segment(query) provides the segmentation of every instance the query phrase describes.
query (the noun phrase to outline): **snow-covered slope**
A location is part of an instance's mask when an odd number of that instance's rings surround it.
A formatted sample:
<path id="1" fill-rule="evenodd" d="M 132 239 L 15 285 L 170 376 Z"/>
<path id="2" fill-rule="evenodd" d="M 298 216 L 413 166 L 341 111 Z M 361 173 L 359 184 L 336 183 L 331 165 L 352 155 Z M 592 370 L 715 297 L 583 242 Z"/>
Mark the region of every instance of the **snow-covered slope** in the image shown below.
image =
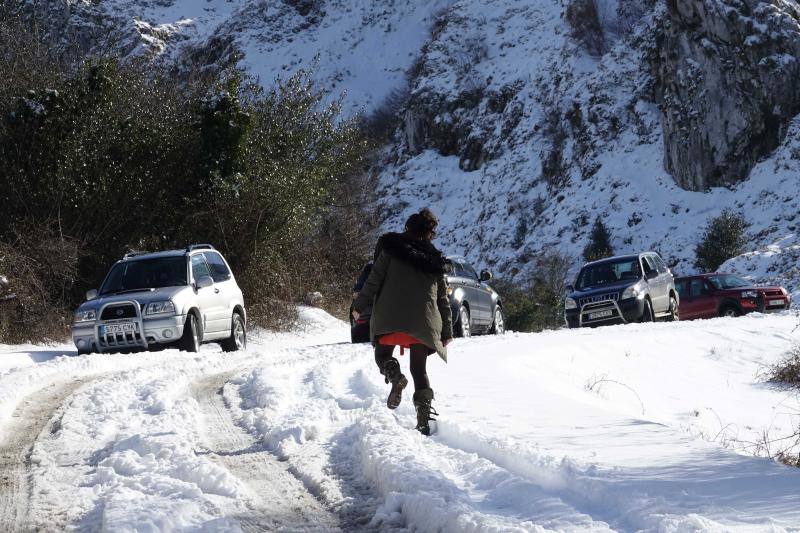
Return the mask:
<path id="1" fill-rule="evenodd" d="M 800 192 L 800 116 L 788 125 L 786 137 L 775 153 L 758 164 L 746 180 L 730 189 L 718 188 L 697 192 L 682 189 L 665 169 L 662 112 L 653 65 L 663 27 L 664 7 L 659 3 L 629 2 L 634 11 L 623 26 L 608 22 L 606 54 L 592 57 L 570 34 L 570 26 L 563 20 L 564 3 L 554 0 L 535 2 L 500 0 L 492 2 L 457 2 L 424 50 L 402 126 L 386 155 L 385 200 L 395 214 L 386 224 L 394 227 L 413 210 L 425 204 L 442 214 L 444 245 L 482 264 L 496 265 L 501 272 L 513 267 L 527 268 L 536 256 L 556 249 L 576 258 L 576 267 L 594 218 L 599 216 L 609 228 L 616 253 L 657 250 L 682 274 L 693 271 L 694 247 L 709 219 L 729 207 L 749 221 L 750 250 L 785 249 L 799 234 Z M 760 281 L 779 279 L 797 288 L 797 275 L 780 275 L 785 267 L 775 262 L 772 272 L 750 270 L 746 260 L 727 265 Z"/>
<path id="2" fill-rule="evenodd" d="M 346 344 L 347 326 L 316 310 L 305 309 L 306 332 L 255 336 L 247 352 L 224 354 L 211 345 L 192 355 L 170 350 L 153 354 L 69 356 L 69 348 L 4 347 L 0 354 L 0 412 L 16 414 L 0 418 L 0 459 L 7 482 L 0 484 L 0 525 L 1 529 L 234 531 L 283 530 L 454 531 L 795 531 L 800 520 L 796 499 L 800 471 L 763 457 L 767 443 L 773 453 L 797 440 L 779 440 L 798 431 L 800 401 L 795 393 L 764 383 L 758 375 L 800 339 L 796 316 L 788 314 L 678 323 L 657 323 L 455 340 L 447 365 L 433 357 L 428 367 L 440 415 L 437 435 L 426 439 L 413 430 L 415 419 L 409 390 L 396 412 L 384 407 L 388 388 L 375 368 L 370 347 Z"/>
<path id="3" fill-rule="evenodd" d="M 791 88 L 800 48 L 800 6 L 796 0 L 763 2 L 753 10 L 754 0 L 678 0 L 672 9 L 656 0 L 490 0 L 446 0 L 422 3 L 409 0 L 355 1 L 333 0 L 212 0 L 203 2 L 126 0 L 78 1 L 33 2 L 55 38 L 101 52 L 112 43 L 126 55 L 148 54 L 173 58 L 194 69 L 236 62 L 267 82 L 317 62 L 316 78 L 335 97 L 343 91 L 346 111 L 372 111 L 391 94 L 411 94 L 396 110 L 397 130 L 384 152 L 379 175 L 388 229 L 397 228 L 410 212 L 427 205 L 441 215 L 440 245 L 502 273 L 529 270 L 537 256 L 555 249 L 574 257 L 576 269 L 594 217 L 601 217 L 610 230 L 615 251 L 621 253 L 650 249 L 659 251 L 681 274 L 693 271 L 694 247 L 707 221 L 727 207 L 742 214 L 750 224 L 748 255 L 725 266 L 759 281 L 779 281 L 798 291 L 796 242 L 800 233 L 800 116 L 763 133 L 755 127 L 765 120 L 783 120 L 800 100 Z M 681 188 L 665 169 L 665 144 L 670 146 L 684 186 L 715 182 L 713 176 L 691 175 L 686 158 L 699 150 L 697 172 L 716 163 L 724 176 L 749 165 L 733 163 L 726 149 L 772 146 L 765 138 L 774 134 L 778 141 L 739 184 L 698 193 Z M 716 109 L 713 96 L 727 85 L 739 83 Z M 595 25 L 581 6 L 595 6 Z"/>
<path id="4" fill-rule="evenodd" d="M 391 91 L 404 83 L 405 73 L 417 56 L 426 39 L 435 14 L 448 3 L 444 0 L 419 3 L 403 0 L 374 2 L 366 0 L 287 0 L 268 2 L 249 0 L 208 0 L 196 1 L 174 0 L 114 0 L 88 1 L 49 0 L 44 2 L 29 2 L 38 12 L 38 17 L 49 21 L 53 39 L 67 46 L 80 43 L 87 53 L 103 53 L 112 45 L 124 56 L 151 56 L 155 58 L 176 60 L 188 68 L 202 68 L 236 64 L 270 85 L 275 78 L 288 76 L 301 68 L 313 71 L 320 85 L 331 92 L 331 100 L 344 94 L 345 111 L 350 114 L 372 111 Z"/>

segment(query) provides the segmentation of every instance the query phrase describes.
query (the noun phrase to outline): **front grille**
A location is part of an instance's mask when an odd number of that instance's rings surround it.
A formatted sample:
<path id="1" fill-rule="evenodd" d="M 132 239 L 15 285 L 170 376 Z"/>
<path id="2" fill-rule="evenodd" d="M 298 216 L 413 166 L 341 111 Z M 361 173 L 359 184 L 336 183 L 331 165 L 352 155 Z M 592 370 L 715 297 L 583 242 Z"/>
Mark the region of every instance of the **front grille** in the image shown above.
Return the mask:
<path id="1" fill-rule="evenodd" d="M 581 316 L 583 324 L 613 320 L 618 320 L 622 318 L 620 314 L 619 310 L 612 300 L 605 300 L 603 301 L 590 303 L 583 306 Z M 595 318 L 589 318 L 590 315 L 601 311 L 610 311 L 611 315 Z"/>
<path id="2" fill-rule="evenodd" d="M 620 294 L 616 293 L 610 293 L 582 298 L 579 300 L 579 304 L 582 306 L 589 304 L 598 303 L 608 301 L 617 301 Z"/>
<path id="3" fill-rule="evenodd" d="M 134 318 L 137 316 L 136 310 L 134 306 L 130 304 L 122 304 L 120 305 L 110 305 L 103 310 L 101 317 L 102 320 L 112 320 Z"/>
<path id="4" fill-rule="evenodd" d="M 779 290 L 765 290 L 764 293 L 768 298 L 779 297 L 783 298 L 783 293 Z"/>

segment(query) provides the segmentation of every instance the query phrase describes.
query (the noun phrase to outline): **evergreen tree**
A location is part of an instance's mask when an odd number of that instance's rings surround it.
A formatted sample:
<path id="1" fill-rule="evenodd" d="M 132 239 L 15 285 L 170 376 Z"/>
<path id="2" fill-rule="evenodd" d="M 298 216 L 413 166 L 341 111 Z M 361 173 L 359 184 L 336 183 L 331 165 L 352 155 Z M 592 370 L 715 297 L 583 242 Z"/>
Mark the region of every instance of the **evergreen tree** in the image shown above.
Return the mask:
<path id="1" fill-rule="evenodd" d="M 745 232 L 747 224 L 742 216 L 726 209 L 719 216 L 709 220 L 705 233 L 695 248 L 695 267 L 704 271 L 714 271 L 727 260 L 743 253 L 746 240 Z"/>
<path id="2" fill-rule="evenodd" d="M 611 256 L 615 253 L 610 243 L 611 236 L 599 216 L 595 220 L 590 236 L 590 243 L 584 248 L 583 255 L 586 261 L 594 261 Z"/>

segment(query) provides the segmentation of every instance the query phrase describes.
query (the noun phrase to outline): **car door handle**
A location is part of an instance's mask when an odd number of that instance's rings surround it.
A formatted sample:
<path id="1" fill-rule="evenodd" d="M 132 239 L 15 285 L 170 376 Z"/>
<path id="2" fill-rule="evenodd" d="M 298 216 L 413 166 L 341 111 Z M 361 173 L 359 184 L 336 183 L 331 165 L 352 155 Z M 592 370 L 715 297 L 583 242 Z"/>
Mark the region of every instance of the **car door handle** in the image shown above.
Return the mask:
<path id="1" fill-rule="evenodd" d="M 218 288 L 215 288 L 214 291 L 215 294 L 218 294 L 220 292 Z"/>

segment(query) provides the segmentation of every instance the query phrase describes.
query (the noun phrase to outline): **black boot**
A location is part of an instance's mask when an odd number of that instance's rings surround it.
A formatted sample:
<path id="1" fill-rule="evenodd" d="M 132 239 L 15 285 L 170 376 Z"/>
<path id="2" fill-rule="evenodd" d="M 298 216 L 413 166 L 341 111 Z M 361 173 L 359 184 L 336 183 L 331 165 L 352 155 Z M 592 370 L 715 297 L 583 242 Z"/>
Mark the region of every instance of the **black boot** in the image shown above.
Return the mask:
<path id="1" fill-rule="evenodd" d="M 434 398 L 434 393 L 431 388 L 419 389 L 414 394 L 413 399 L 417 415 L 417 424 L 416 429 L 426 436 L 430 435 L 430 430 L 429 421 L 434 421 L 433 415 L 439 415 L 431 405 L 431 403 Z"/>
<path id="2" fill-rule="evenodd" d="M 384 376 L 387 383 L 391 383 L 392 387 L 387 400 L 387 407 L 390 409 L 396 409 L 401 402 L 403 389 L 407 386 L 408 382 L 407 378 L 401 373 L 399 363 L 396 358 L 391 358 L 384 363 L 382 370 Z"/>

